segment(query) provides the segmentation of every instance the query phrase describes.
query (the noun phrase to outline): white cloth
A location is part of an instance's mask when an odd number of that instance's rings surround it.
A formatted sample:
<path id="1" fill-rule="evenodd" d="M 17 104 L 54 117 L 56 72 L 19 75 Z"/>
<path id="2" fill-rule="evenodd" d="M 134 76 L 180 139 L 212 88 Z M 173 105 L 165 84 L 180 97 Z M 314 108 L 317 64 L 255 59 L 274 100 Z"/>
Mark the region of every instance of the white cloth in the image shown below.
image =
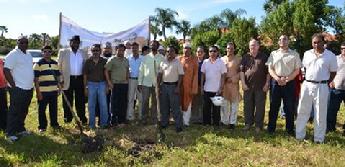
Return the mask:
<path id="1" fill-rule="evenodd" d="M 239 102 L 235 102 L 231 103 L 231 102 L 225 99 L 225 105 L 223 106 L 221 106 L 221 122 L 226 125 L 227 125 L 231 124 L 236 125 L 237 121 L 237 114 L 238 110 Z"/>
<path id="2" fill-rule="evenodd" d="M 128 98 L 127 116 L 128 121 L 129 120 L 133 120 L 135 119 L 134 108 L 135 108 L 134 104 L 134 100 L 137 100 L 138 105 L 138 109 L 139 115 L 138 114 L 140 121 L 142 118 L 142 108 L 141 110 L 142 96 L 140 92 L 139 92 L 137 88 L 138 86 L 138 80 L 130 79 L 129 80 Z"/>
<path id="3" fill-rule="evenodd" d="M 191 112 L 191 108 L 192 104 L 191 102 L 188 106 L 187 111 L 182 111 L 183 115 L 183 121 L 184 125 L 189 126 L 190 124 Z"/>
<path id="4" fill-rule="evenodd" d="M 341 90 L 345 90 L 345 58 L 340 55 L 338 55 L 337 58 L 337 63 L 338 67 L 337 69 L 337 73 L 334 79 L 334 82 L 335 88 Z"/>
<path id="5" fill-rule="evenodd" d="M 213 63 L 209 60 L 211 59 L 205 59 L 201 67 L 201 72 L 205 74 L 205 78 L 204 91 L 211 92 L 218 92 L 220 88 L 221 75 L 226 73 L 227 71 L 226 65 L 224 63 L 220 58 L 217 58 L 215 62 Z"/>
<path id="6" fill-rule="evenodd" d="M 337 70 L 337 64 L 336 57 L 332 52 L 328 50 L 324 50 L 323 54 L 318 57 L 315 54 L 314 50 L 312 49 L 305 52 L 304 55 L 302 63 L 304 68 L 306 68 L 306 72 L 305 76 L 306 80 L 320 81 L 325 80 L 329 80 L 330 74 L 330 72 L 336 72 Z"/>
<path id="7" fill-rule="evenodd" d="M 82 53 L 79 49 L 75 54 L 72 50 L 70 53 L 70 75 L 82 75 L 83 63 L 83 58 Z"/>
<path id="8" fill-rule="evenodd" d="M 177 59 L 171 60 L 173 61 L 168 61 L 168 59 L 166 59 L 162 61 L 160 65 L 160 69 L 159 72 L 162 73 L 162 81 L 165 82 L 177 82 L 179 78 L 179 75 L 184 75 L 183 67 L 180 61 Z"/>
<path id="9" fill-rule="evenodd" d="M 298 113 L 296 121 L 296 139 L 301 140 L 305 139 L 306 133 L 306 125 L 310 117 L 310 114 L 312 110 L 312 107 L 314 107 L 314 142 L 323 142 L 325 137 L 327 122 L 327 105 L 329 93 L 329 89 L 327 84 L 317 84 L 309 82 L 303 82 L 301 89 L 301 97 L 299 101 L 298 109 Z"/>
<path id="10" fill-rule="evenodd" d="M 33 60 L 32 56 L 28 53 L 24 53 L 19 49 L 13 49 L 5 58 L 5 62 L 4 67 L 10 69 L 15 83 L 16 87 L 18 87 L 25 90 L 29 90 L 33 88 L 34 77 L 33 64 Z"/>

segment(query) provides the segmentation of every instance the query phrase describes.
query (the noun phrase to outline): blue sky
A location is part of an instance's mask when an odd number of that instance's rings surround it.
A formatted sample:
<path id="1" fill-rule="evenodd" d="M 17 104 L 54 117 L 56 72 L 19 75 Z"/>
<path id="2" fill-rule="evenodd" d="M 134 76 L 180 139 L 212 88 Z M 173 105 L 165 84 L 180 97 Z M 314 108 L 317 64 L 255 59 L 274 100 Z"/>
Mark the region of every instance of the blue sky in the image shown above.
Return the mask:
<path id="1" fill-rule="evenodd" d="M 8 27 L 8 32 L 4 37 L 15 38 L 21 34 L 27 35 L 34 33 L 47 33 L 51 35 L 58 35 L 59 19 L 59 12 L 71 19 L 80 25 L 92 31 L 105 32 L 118 32 L 131 27 L 139 23 L 143 20 L 154 14 L 155 7 L 170 8 L 177 11 L 179 15 L 178 19 L 183 19 L 191 21 L 192 25 L 196 24 L 207 18 L 220 13 L 224 9 L 228 8 L 234 11 L 240 8 L 247 10 L 245 17 L 255 17 L 258 23 L 264 14 L 263 6 L 264 0 L 124 0 L 65 0 L 0 0 L 0 25 L 4 25 Z M 329 0 L 330 4 L 335 6 L 342 7 L 345 0 Z"/>

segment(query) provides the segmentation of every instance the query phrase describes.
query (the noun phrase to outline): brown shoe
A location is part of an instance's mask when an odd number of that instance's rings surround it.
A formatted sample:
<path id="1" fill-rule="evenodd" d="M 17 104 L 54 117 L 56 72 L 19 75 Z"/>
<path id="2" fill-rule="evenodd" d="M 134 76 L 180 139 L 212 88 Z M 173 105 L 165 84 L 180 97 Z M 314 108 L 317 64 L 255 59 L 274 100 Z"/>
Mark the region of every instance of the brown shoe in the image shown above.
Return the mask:
<path id="1" fill-rule="evenodd" d="M 243 130 L 247 131 L 252 127 L 248 124 L 246 124 L 243 129 Z"/>

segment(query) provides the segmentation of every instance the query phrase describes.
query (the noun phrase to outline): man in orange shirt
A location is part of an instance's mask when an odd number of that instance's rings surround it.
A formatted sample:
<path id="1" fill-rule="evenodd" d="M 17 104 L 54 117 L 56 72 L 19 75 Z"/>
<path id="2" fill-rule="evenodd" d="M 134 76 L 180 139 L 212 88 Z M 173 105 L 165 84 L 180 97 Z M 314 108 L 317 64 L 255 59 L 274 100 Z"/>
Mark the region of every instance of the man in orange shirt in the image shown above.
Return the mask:
<path id="1" fill-rule="evenodd" d="M 1 58 L 0 61 L 0 131 L 5 131 L 6 127 L 6 122 L 8 109 L 7 104 L 7 85 L 5 77 L 3 72 L 4 64 L 3 60 Z"/>

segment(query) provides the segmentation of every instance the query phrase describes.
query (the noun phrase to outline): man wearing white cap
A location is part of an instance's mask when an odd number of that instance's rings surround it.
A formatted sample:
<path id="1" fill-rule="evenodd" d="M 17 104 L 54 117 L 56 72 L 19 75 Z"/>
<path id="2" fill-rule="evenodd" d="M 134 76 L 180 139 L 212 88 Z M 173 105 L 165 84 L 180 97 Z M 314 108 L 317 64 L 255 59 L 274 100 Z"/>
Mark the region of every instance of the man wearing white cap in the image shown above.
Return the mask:
<path id="1" fill-rule="evenodd" d="M 124 43 L 126 50 L 125 48 L 125 52 L 124 56 L 127 58 L 132 55 L 132 51 L 131 42 L 129 41 L 125 41 Z"/>
<path id="2" fill-rule="evenodd" d="M 189 123 L 191 115 L 191 105 L 193 97 L 198 91 L 198 61 L 197 57 L 192 56 L 191 51 L 191 46 L 188 42 L 183 45 L 183 55 L 179 57 L 179 59 L 183 67 L 184 73 L 181 90 L 181 98 L 180 96 L 182 110 L 183 112 L 183 122 L 185 126 L 189 126 Z"/>
<path id="3" fill-rule="evenodd" d="M 158 53 L 164 56 L 165 56 L 165 49 L 161 44 L 158 49 Z"/>

